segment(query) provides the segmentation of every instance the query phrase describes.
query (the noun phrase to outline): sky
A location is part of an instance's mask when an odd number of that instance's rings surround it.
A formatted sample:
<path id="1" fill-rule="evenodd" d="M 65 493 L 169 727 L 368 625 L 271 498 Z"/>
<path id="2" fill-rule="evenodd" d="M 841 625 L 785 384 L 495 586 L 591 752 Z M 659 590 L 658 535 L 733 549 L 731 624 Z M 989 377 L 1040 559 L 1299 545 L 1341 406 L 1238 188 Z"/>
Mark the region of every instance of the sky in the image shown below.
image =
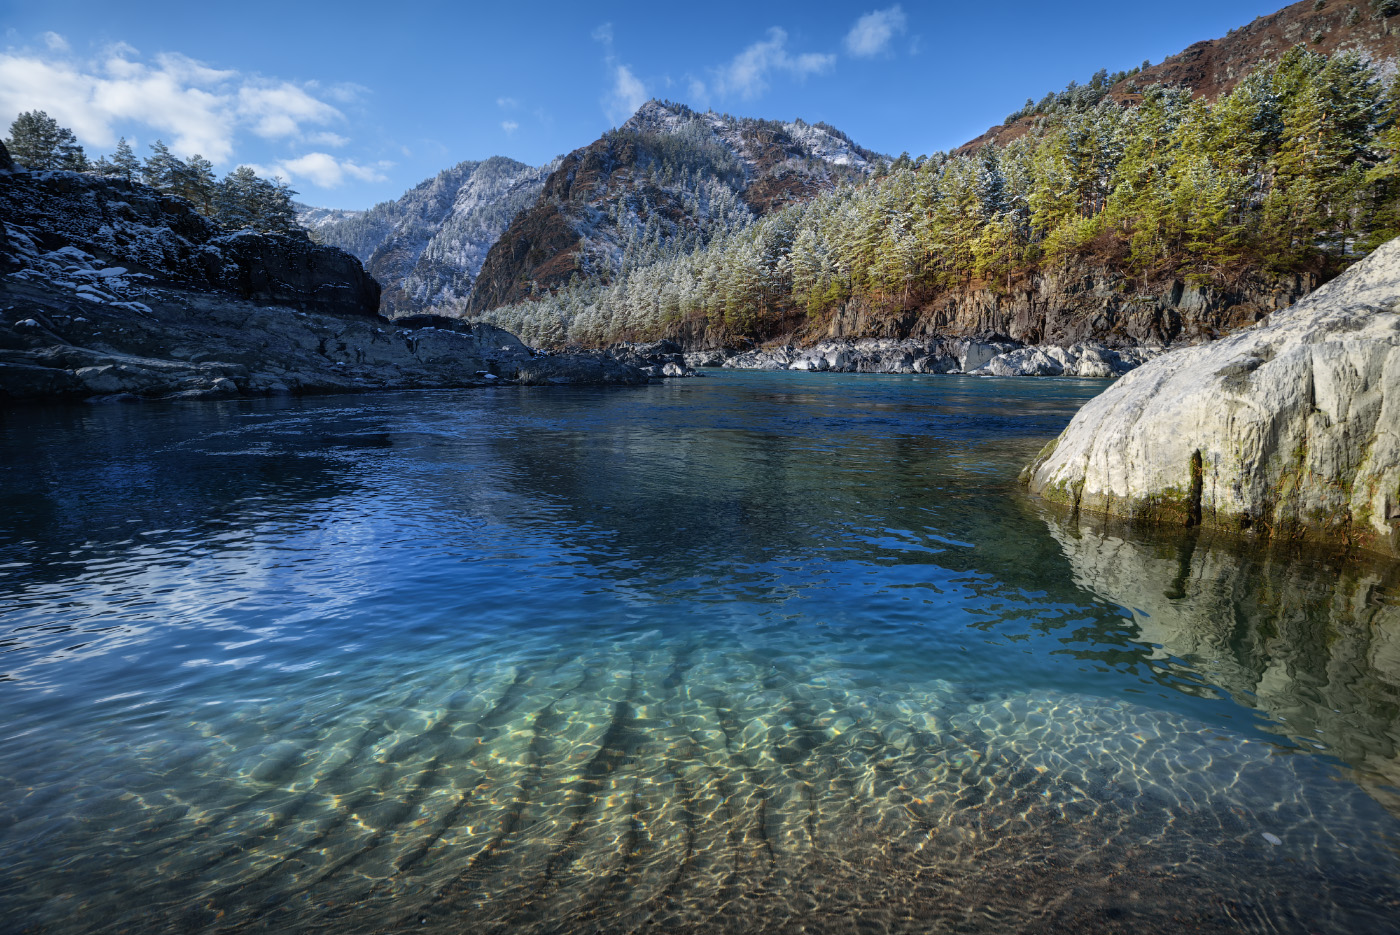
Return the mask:
<path id="1" fill-rule="evenodd" d="M 390 198 L 457 162 L 504 155 L 535 165 L 589 143 L 651 96 L 744 116 L 828 122 L 876 152 L 918 155 L 961 145 L 1025 103 L 1103 68 L 1113 71 L 1162 58 L 1282 7 L 1282 0 L 1175 0 L 1167 4 L 1127 4 L 1119 0 L 1044 2 L 710 2 L 701 4 L 479 3 L 242 2 L 237 5 L 100 0 L 0 0 L 0 130 L 22 111 L 43 110 L 73 131 L 92 157 L 106 154 L 122 135 L 143 155 L 157 137 L 179 155 L 202 154 L 222 173 L 242 163 L 288 179 L 306 204 L 359 209 Z"/>

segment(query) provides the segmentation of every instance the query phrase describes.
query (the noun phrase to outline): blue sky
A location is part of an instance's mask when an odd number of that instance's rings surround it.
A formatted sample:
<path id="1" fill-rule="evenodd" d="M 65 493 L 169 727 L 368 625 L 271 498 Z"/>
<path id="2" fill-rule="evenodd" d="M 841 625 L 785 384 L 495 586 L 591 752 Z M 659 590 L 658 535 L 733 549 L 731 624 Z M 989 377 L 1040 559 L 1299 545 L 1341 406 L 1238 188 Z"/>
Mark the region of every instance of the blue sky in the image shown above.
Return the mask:
<path id="1" fill-rule="evenodd" d="M 159 136 L 183 156 L 199 151 L 224 172 L 242 162 L 289 177 L 307 203 L 356 209 L 392 197 L 455 162 L 502 154 L 536 165 L 591 141 L 651 95 L 746 116 L 827 121 L 878 152 L 919 154 L 960 145 L 1032 98 L 1103 68 L 1114 70 L 1163 57 L 1279 8 L 1278 0 L 1191 0 L 1139 5 L 1112 0 L 1048 3 L 738 3 L 674 4 L 496 3 L 197 3 L 0 0 L 0 128 L 22 110 L 43 109 L 74 130 L 92 155 L 109 152 L 119 134 L 144 146 Z"/>

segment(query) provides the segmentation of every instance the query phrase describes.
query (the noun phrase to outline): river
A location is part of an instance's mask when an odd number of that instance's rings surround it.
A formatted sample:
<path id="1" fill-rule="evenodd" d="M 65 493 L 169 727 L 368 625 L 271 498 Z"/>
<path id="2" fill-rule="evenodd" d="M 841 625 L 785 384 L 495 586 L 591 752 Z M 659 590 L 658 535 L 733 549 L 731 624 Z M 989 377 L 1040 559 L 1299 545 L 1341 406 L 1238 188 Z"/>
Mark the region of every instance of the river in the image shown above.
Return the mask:
<path id="1" fill-rule="evenodd" d="M 1279 554 L 1218 537 L 1104 527 L 1055 513 L 1019 491 L 1016 473 L 1104 381 L 723 372 L 632 389 L 518 388 L 270 400 L 15 408 L 0 413 L 0 891 L 8 930 L 28 932 L 1041 932 L 1388 932 L 1400 916 L 1400 578 L 1392 567 L 1316 554 Z"/>

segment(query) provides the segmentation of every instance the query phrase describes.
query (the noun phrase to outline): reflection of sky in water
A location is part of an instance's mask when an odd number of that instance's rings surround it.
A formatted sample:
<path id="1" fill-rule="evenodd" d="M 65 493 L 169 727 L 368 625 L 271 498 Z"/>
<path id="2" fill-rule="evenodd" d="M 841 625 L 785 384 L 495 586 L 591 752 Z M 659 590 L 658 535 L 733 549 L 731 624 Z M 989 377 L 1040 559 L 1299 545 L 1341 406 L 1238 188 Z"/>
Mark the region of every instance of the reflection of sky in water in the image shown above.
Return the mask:
<path id="1" fill-rule="evenodd" d="M 822 929 L 1114 930 L 1372 930 L 1396 902 L 1396 752 L 1400 673 L 1393 570 L 1250 555 L 1221 543 L 1077 528 L 1019 495 L 1014 473 L 1100 384 L 1068 381 L 729 373 L 641 389 L 392 394 L 354 399 L 22 410 L 0 422 L 0 674 L 0 897 L 39 931 L 210 929 L 374 931 L 403 924 L 435 930 L 743 930 L 756 920 Z"/>

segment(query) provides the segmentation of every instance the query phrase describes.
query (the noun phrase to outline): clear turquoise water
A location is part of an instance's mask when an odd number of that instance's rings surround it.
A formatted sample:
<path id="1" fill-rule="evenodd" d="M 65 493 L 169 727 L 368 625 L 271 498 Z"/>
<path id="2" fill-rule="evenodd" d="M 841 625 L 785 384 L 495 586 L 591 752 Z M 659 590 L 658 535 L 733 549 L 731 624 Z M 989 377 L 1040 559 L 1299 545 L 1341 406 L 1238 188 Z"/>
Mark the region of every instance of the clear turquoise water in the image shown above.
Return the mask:
<path id="1" fill-rule="evenodd" d="M 1237 543 L 1091 527 L 1046 511 L 1016 489 L 1015 473 L 1102 382 L 720 372 L 702 379 L 607 391 L 532 388 L 275 401 L 26 409 L 0 413 L 0 926 L 16 932 L 897 932 L 1132 931 L 1383 932 L 1400 930 L 1400 594 L 1394 569 L 1261 554 Z"/>

